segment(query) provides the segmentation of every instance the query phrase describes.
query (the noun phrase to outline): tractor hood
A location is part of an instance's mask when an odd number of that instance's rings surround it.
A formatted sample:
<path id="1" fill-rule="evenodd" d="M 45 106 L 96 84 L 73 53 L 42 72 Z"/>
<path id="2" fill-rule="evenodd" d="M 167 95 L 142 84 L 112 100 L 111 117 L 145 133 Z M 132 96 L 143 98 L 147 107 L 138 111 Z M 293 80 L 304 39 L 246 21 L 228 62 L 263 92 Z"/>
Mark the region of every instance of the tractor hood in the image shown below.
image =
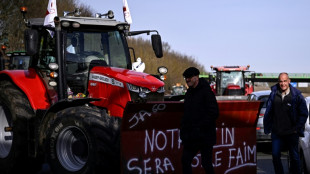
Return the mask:
<path id="1" fill-rule="evenodd" d="M 102 67 L 97 66 L 92 69 L 90 73 L 90 79 L 94 80 L 95 79 L 99 79 L 96 81 L 101 81 L 104 83 L 110 81 L 119 85 L 125 85 L 123 86 L 127 85 L 122 83 L 128 83 L 136 86 L 148 88 L 150 91 L 154 92 L 158 90 L 158 88 L 163 87 L 165 83 L 161 81 L 155 77 L 151 75 L 144 73 L 134 71 L 126 69 L 111 67 Z"/>

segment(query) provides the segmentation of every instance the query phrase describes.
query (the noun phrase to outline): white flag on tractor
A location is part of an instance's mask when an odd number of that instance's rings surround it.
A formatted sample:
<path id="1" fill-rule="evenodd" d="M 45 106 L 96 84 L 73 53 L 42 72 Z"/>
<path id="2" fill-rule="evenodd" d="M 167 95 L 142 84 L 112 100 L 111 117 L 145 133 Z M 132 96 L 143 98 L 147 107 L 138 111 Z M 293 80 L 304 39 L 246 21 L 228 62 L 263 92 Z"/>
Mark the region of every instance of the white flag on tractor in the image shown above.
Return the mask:
<path id="1" fill-rule="evenodd" d="M 44 26 L 50 26 L 55 27 L 54 21 L 54 17 L 57 16 L 57 11 L 56 0 L 49 0 L 49 2 L 47 8 L 46 14 L 44 22 Z M 53 32 L 49 31 L 52 37 L 53 37 Z"/>
<path id="2" fill-rule="evenodd" d="M 129 23 L 130 25 L 132 22 L 132 20 L 130 12 L 128 5 L 127 0 L 123 0 L 123 10 L 125 22 Z"/>

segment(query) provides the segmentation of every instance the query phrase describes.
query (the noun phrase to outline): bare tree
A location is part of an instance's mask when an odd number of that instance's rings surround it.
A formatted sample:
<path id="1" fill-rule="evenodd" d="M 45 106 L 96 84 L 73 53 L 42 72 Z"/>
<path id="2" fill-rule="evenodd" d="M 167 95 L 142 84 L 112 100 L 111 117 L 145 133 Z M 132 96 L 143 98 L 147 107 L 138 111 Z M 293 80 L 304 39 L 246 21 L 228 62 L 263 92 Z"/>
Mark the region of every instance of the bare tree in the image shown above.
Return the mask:
<path id="1" fill-rule="evenodd" d="M 8 48 L 8 51 L 24 50 L 24 31 L 26 27 L 20 12 L 20 7 L 27 6 L 28 10 L 27 15 L 28 18 L 44 18 L 47 10 L 48 0 L 1 0 L 0 7 L 0 44 L 5 43 Z M 142 58 L 142 59 L 146 64 L 145 72 L 151 74 L 158 74 L 157 69 L 160 66 L 166 66 L 168 69 L 167 80 L 165 81 L 167 89 L 177 83 L 185 84 L 182 74 L 184 70 L 190 66 L 194 66 L 198 68 L 203 72 L 205 72 L 204 67 L 197 62 L 193 57 L 180 54 L 172 50 L 170 45 L 165 42 L 163 44 L 164 58 L 156 58 L 153 51 L 150 40 L 146 40 L 142 38 L 135 38 L 133 37 L 128 39 L 129 46 L 135 48 L 135 55 Z M 93 10 L 88 6 L 83 4 L 76 0 L 57 0 L 57 8 L 58 16 L 63 16 L 63 11 L 73 11 L 77 8 L 79 8 L 81 12 L 81 16 L 93 16 L 92 12 Z M 133 57 L 135 56 L 131 52 L 132 61 L 134 61 Z"/>
<path id="2" fill-rule="evenodd" d="M 142 61 L 146 64 L 145 72 L 151 74 L 158 74 L 156 69 L 160 66 L 164 66 L 168 68 L 167 79 L 163 82 L 165 82 L 165 87 L 167 92 L 169 92 L 169 88 L 178 83 L 185 85 L 185 82 L 183 78 L 182 74 L 184 70 L 191 66 L 197 67 L 202 73 L 206 73 L 204 66 L 200 64 L 191 56 L 183 55 L 172 50 L 170 45 L 164 41 L 163 46 L 163 50 L 164 54 L 163 58 L 156 58 L 152 49 L 150 40 L 145 40 L 140 37 L 138 38 L 131 38 L 127 39 L 130 47 L 134 48 L 136 57 L 141 57 Z M 132 60 L 133 62 L 133 54 L 131 54 Z"/>
<path id="3" fill-rule="evenodd" d="M 20 7 L 26 6 L 28 10 L 27 14 L 27 18 L 44 18 L 46 14 L 48 4 L 48 0 L 3 0 L 0 4 L 0 44 L 4 44 L 8 47 L 8 51 L 24 50 L 24 36 L 25 24 L 23 20 L 22 14 L 20 12 Z M 91 8 L 83 4 L 79 4 L 76 0 L 57 0 L 57 8 L 58 16 L 63 16 L 63 11 L 74 11 L 76 7 L 81 9 L 81 15 L 86 16 L 91 16 Z"/>

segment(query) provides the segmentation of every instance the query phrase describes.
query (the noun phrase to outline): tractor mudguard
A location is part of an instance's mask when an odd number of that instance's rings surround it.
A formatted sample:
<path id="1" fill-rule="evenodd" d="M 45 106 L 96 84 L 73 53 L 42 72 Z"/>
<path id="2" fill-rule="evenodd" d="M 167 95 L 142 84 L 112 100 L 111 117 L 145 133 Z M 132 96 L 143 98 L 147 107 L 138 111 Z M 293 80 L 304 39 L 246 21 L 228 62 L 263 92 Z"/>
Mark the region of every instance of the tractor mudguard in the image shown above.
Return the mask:
<path id="1" fill-rule="evenodd" d="M 93 98 L 78 98 L 76 99 L 68 99 L 62 100 L 53 105 L 47 110 L 41 112 L 45 112 L 41 115 L 43 115 L 39 125 L 40 125 L 39 130 L 39 145 L 43 145 L 43 141 L 46 137 L 45 133 L 47 128 L 49 127 L 49 121 L 55 119 L 53 118 L 56 113 L 61 110 L 72 107 L 81 106 L 90 103 L 94 101 L 98 101 L 101 99 Z"/>
<path id="2" fill-rule="evenodd" d="M 128 103 L 123 116 L 121 131 L 121 157 L 123 173 L 182 173 L 181 157 L 182 155 L 182 144 L 179 135 L 179 128 L 183 112 L 184 102 L 167 102 L 155 102 L 142 104 Z M 215 169 L 215 173 L 256 173 L 256 125 L 260 107 L 262 102 L 236 101 L 218 101 L 220 111 L 220 115 L 216 123 L 217 129 L 217 142 L 214 146 L 213 155 L 213 164 Z M 201 163 L 201 157 L 198 153 L 194 158 L 192 163 L 193 169 L 193 173 L 204 173 Z"/>
<path id="3" fill-rule="evenodd" d="M 5 70 L 0 72 L 0 80 L 6 79 L 8 78 L 26 95 L 31 105 L 34 110 L 42 109 L 42 110 L 46 109 L 50 107 L 50 104 L 47 92 L 45 87 L 42 81 L 34 69 L 30 68 L 27 70 L 10 70 L 12 71 Z"/>
<path id="4" fill-rule="evenodd" d="M 80 106 L 87 104 L 94 101 L 98 101 L 102 99 L 94 98 L 77 98 L 75 99 L 69 99 L 61 100 L 56 103 L 49 108 L 46 113 L 52 112 L 55 113 L 63 109 L 71 107 Z"/>

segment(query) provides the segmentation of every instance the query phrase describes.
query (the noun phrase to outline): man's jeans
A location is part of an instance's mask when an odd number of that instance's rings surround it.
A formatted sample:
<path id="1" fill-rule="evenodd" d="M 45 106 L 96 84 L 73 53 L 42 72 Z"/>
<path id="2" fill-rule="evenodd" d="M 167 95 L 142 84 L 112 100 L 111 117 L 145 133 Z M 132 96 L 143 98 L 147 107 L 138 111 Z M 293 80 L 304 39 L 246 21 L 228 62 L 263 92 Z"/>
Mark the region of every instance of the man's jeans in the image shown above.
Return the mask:
<path id="1" fill-rule="evenodd" d="M 214 169 L 212 164 L 213 146 L 213 145 L 202 144 L 198 145 L 185 144 L 183 145 L 182 164 L 183 174 L 192 174 L 192 165 L 191 167 L 192 161 L 195 156 L 199 151 L 200 149 L 202 161 L 202 165 L 204 169 L 206 174 L 214 174 Z"/>
<path id="2" fill-rule="evenodd" d="M 272 153 L 274 169 L 276 174 L 284 174 L 283 168 L 281 160 L 281 151 L 284 147 L 288 149 L 289 151 L 290 165 L 290 169 L 291 173 L 296 174 L 301 174 L 300 164 L 300 160 L 298 150 L 299 137 L 298 134 L 294 133 L 289 135 L 281 136 L 274 134 L 271 135 L 272 141 Z"/>

